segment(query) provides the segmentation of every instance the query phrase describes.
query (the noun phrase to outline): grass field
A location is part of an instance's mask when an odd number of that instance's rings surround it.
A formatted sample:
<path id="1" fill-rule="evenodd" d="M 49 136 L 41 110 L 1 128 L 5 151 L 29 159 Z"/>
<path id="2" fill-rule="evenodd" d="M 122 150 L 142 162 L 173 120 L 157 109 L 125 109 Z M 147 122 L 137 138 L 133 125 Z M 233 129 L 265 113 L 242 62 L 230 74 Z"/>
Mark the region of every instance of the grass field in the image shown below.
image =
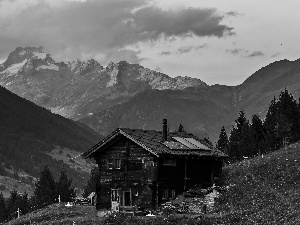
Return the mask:
<path id="1" fill-rule="evenodd" d="M 224 167 L 224 178 L 225 185 L 231 185 L 228 191 L 224 194 L 220 200 L 218 210 L 223 215 L 222 220 L 223 224 L 287 224 L 300 224 L 300 144 L 296 143 L 291 145 L 285 149 L 270 153 L 266 155 L 257 157 Z M 230 220 L 230 223 L 225 222 Z"/>

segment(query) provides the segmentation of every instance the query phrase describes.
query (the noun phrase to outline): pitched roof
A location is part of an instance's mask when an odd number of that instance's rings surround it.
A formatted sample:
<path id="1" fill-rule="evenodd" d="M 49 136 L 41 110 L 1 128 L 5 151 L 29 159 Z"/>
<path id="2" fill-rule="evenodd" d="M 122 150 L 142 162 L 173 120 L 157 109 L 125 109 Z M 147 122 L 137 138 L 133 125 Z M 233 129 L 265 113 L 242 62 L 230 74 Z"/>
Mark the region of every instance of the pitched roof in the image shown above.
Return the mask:
<path id="1" fill-rule="evenodd" d="M 215 148 L 208 143 L 202 140 L 190 133 L 184 132 L 168 132 L 167 141 L 163 141 L 163 136 L 162 131 L 151 130 L 135 129 L 123 128 L 119 128 L 113 132 L 97 144 L 87 151 L 81 156 L 88 158 L 93 157 L 94 153 L 101 150 L 104 145 L 105 145 L 117 136 L 121 134 L 134 142 L 157 157 L 164 155 L 171 155 L 194 156 L 200 156 L 223 157 L 227 157 L 227 155 L 220 151 Z M 192 144 L 187 146 L 183 143 L 177 141 L 174 137 L 187 138 L 192 138 L 197 141 L 201 143 L 200 146 L 205 145 L 202 149 Z"/>

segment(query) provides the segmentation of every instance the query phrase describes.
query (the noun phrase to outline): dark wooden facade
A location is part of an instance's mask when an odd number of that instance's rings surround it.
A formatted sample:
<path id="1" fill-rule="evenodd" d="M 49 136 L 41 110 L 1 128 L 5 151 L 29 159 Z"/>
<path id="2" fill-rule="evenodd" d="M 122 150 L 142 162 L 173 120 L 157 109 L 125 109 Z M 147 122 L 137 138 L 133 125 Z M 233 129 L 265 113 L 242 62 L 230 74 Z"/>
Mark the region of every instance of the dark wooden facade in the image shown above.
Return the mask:
<path id="1" fill-rule="evenodd" d="M 214 154 L 200 154 L 199 151 L 194 154 L 186 154 L 186 149 L 182 154 L 182 151 L 174 151 L 166 149 L 159 150 L 162 139 L 162 132 L 156 131 L 149 131 L 126 129 L 118 129 L 104 140 L 82 155 L 87 158 L 94 158 L 98 164 L 101 178 L 97 186 L 97 208 L 110 207 L 115 211 L 131 209 L 134 205 L 138 209 L 153 208 L 164 202 L 169 201 L 185 191 L 198 185 L 204 188 L 212 185 L 215 177 L 220 175 L 222 167 L 222 159 L 226 156 L 214 149 Z M 180 136 L 179 132 L 171 135 Z M 144 140 L 150 140 L 149 142 Z"/>

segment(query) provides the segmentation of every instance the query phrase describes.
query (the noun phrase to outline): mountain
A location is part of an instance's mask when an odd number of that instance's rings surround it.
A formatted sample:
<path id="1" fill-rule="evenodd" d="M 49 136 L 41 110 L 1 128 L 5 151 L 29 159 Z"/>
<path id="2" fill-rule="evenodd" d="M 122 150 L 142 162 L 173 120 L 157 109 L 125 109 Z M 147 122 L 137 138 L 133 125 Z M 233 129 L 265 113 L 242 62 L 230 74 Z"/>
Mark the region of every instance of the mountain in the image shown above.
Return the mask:
<path id="1" fill-rule="evenodd" d="M 300 96 L 300 60 L 292 61 L 284 60 L 272 63 L 261 69 L 252 75 L 241 84 L 237 86 L 216 85 L 208 86 L 189 87 L 181 90 L 149 90 L 138 94 L 124 103 L 111 107 L 100 112 L 81 119 L 80 121 L 89 125 L 102 134 L 106 135 L 117 127 L 125 127 L 151 129 L 161 129 L 161 124 L 162 118 L 167 118 L 171 121 L 170 129 L 175 130 L 181 122 L 187 131 L 194 133 L 201 137 L 209 137 L 211 141 L 216 142 L 223 124 L 229 133 L 240 109 L 244 109 L 248 119 L 257 112 L 263 120 L 274 96 L 278 97 L 281 91 L 287 88 L 294 96 L 297 100 Z"/>
<path id="2" fill-rule="evenodd" d="M 188 87 L 203 86 L 207 86 L 203 81 L 194 78 L 184 77 L 172 78 L 164 74 L 143 67 L 137 64 L 130 64 L 124 61 L 115 64 L 112 62 L 105 68 L 93 59 L 82 62 L 79 60 L 65 63 L 63 62 L 57 63 L 52 59 L 50 54 L 44 53 L 42 48 L 28 47 L 24 48 L 18 47 L 10 54 L 5 62 L 0 67 L 0 84 L 12 92 L 54 112 L 63 116 L 74 119 L 79 119 L 100 111 L 114 105 L 122 103 L 127 101 L 136 94 L 145 90 L 154 89 L 162 90 L 165 89 L 179 90 Z"/>
<path id="3" fill-rule="evenodd" d="M 208 88 L 192 88 L 181 90 L 149 90 L 137 94 L 127 102 L 114 106 L 95 114 L 80 120 L 82 122 L 91 126 L 100 133 L 104 135 L 112 131 L 117 127 L 139 128 L 161 130 L 163 118 L 168 118 L 168 125 L 170 130 L 176 130 L 181 122 L 184 126 L 184 128 L 187 132 L 191 132 L 201 137 L 207 137 L 211 134 L 218 135 L 221 125 L 232 119 L 230 110 L 232 105 L 231 99 L 232 99 L 230 89 L 221 91 Z"/>
<path id="4" fill-rule="evenodd" d="M 18 187 L 13 181 L 9 182 L 7 177 L 11 177 L 17 180 L 22 184 L 31 186 L 36 178 L 39 177 L 39 173 L 43 168 L 47 164 L 56 177 L 61 169 L 65 167 L 77 188 L 82 189 L 86 182 L 89 176 L 89 167 L 79 168 L 81 161 L 77 161 L 74 155 L 79 155 L 98 142 L 102 137 L 85 125 L 52 113 L 48 110 L 41 107 L 12 93 L 4 88 L 0 87 L 0 160 L 0 181 L 1 191 L 7 194 L 12 188 Z M 66 155 L 68 151 L 74 158 L 68 157 L 68 163 L 63 162 L 63 156 L 59 161 L 55 155 L 55 151 L 59 151 L 61 156 Z"/>
<path id="5" fill-rule="evenodd" d="M 241 84 L 236 86 L 216 85 L 209 86 L 199 79 L 184 77 L 172 78 L 165 74 L 148 69 L 136 64 L 130 64 L 124 61 L 117 63 L 112 62 L 104 67 L 94 60 L 56 63 L 49 54 L 44 53 L 42 48 L 27 47 L 14 50 L 0 67 L 0 84 L 15 93 L 37 104 L 65 117 L 80 121 L 88 125 L 101 134 L 106 135 L 118 127 L 125 127 L 151 129 L 161 129 L 160 123 L 162 118 L 168 118 L 171 130 L 176 129 L 181 122 L 187 131 L 192 132 L 200 136 L 209 136 L 214 143 L 217 139 L 222 125 L 229 132 L 240 110 L 244 108 L 247 118 L 257 112 L 263 119 L 271 100 L 286 88 L 293 94 L 295 98 L 299 98 L 300 84 L 300 60 L 291 61 L 287 60 L 276 61 L 260 69 L 248 78 Z"/>

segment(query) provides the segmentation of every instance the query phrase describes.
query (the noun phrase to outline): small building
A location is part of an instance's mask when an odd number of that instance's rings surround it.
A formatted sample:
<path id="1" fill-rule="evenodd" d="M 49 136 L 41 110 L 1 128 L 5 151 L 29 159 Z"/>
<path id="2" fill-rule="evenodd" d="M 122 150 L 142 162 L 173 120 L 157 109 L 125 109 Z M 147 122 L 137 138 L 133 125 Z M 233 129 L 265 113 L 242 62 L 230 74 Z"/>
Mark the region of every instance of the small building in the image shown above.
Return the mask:
<path id="1" fill-rule="evenodd" d="M 190 133 L 185 132 L 181 124 L 177 132 L 168 132 L 167 120 L 163 119 L 163 131 L 137 129 L 121 128 L 117 129 L 82 155 L 86 158 L 94 158 L 99 167 L 100 177 L 96 190 L 97 199 L 96 208 L 99 209 L 105 207 L 117 211 L 131 210 L 134 207 L 140 209 L 154 209 L 159 205 L 172 199 L 181 194 L 185 191 L 196 186 L 206 188 L 213 185 L 215 178 L 220 176 L 222 169 L 223 158 L 228 157 L 222 152 L 214 148 L 209 142 L 202 140 Z"/>

